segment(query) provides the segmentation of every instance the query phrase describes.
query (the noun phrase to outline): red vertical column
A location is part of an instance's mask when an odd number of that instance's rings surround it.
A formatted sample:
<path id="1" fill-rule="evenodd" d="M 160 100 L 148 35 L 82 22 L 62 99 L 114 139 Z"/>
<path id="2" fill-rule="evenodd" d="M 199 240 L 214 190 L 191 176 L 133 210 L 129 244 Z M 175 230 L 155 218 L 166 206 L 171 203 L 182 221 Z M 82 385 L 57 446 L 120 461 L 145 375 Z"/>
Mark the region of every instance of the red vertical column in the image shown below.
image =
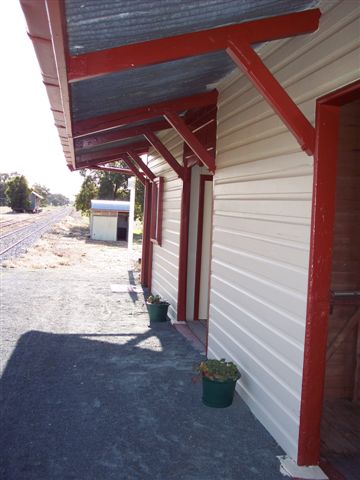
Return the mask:
<path id="1" fill-rule="evenodd" d="M 184 173 L 181 203 L 181 216 L 180 235 L 179 258 L 178 296 L 177 313 L 177 321 L 186 321 L 187 278 L 188 247 L 189 227 L 190 205 L 191 179 L 191 169 L 184 164 Z"/>

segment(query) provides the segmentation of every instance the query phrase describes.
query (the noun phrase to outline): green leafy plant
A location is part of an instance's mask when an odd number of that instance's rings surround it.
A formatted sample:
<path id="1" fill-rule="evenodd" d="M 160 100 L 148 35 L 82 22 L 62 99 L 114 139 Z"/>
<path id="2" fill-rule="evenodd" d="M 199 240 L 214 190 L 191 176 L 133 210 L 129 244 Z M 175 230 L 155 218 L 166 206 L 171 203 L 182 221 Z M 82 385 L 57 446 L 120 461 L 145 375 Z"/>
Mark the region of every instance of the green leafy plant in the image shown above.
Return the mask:
<path id="1" fill-rule="evenodd" d="M 168 302 L 164 300 L 161 299 L 160 295 L 150 295 L 147 299 L 147 303 L 150 304 L 168 304 Z"/>
<path id="2" fill-rule="evenodd" d="M 236 365 L 232 362 L 228 362 L 223 359 L 218 360 L 214 359 L 209 359 L 199 363 L 196 367 L 196 371 L 198 371 L 201 375 L 206 377 L 212 380 L 223 382 L 230 380 L 237 381 L 241 376 L 241 375 Z"/>

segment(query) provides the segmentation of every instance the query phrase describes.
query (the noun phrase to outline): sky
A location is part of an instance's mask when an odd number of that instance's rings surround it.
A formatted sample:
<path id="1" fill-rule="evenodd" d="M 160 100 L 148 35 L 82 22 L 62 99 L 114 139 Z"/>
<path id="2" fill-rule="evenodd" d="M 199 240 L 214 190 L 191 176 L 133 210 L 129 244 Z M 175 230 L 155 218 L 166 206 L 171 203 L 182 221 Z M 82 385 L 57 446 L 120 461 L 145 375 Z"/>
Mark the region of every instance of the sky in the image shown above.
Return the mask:
<path id="1" fill-rule="evenodd" d="M 3 0 L 1 7 L 0 26 L 0 51 L 2 63 L 0 69 L 0 137 L 1 141 L 0 160 L 0 173 L 17 172 L 26 176 L 30 186 L 35 183 L 39 183 L 49 188 L 52 193 L 62 193 L 72 200 L 80 188 L 83 179 L 78 172 L 70 172 L 66 164 L 50 107 L 45 87 L 42 80 L 40 68 L 36 58 L 32 43 L 27 34 L 26 22 L 18 0 Z"/>

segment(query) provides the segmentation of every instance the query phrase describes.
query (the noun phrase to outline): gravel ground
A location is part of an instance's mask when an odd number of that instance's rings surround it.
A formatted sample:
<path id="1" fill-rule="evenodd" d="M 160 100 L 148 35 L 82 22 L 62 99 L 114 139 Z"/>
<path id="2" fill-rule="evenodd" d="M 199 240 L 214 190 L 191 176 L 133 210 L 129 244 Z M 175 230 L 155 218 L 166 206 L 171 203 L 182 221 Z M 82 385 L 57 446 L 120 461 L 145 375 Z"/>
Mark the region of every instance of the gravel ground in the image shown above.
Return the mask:
<path id="1" fill-rule="evenodd" d="M 262 426 L 255 419 L 237 395 L 231 408 L 211 409 L 201 404 L 201 385 L 192 381 L 194 364 L 202 357 L 169 323 L 150 326 L 142 293 L 111 293 L 110 284 L 138 284 L 137 258 L 140 246 L 130 256 L 124 244 L 106 244 L 91 242 L 86 236 L 86 224 L 79 218 L 70 217 L 41 240 L 26 256 L 5 265 L 1 272 L 2 366 L 1 393 L 0 477 L 9 480 L 246 480 L 282 479 L 277 458 L 282 452 Z"/>

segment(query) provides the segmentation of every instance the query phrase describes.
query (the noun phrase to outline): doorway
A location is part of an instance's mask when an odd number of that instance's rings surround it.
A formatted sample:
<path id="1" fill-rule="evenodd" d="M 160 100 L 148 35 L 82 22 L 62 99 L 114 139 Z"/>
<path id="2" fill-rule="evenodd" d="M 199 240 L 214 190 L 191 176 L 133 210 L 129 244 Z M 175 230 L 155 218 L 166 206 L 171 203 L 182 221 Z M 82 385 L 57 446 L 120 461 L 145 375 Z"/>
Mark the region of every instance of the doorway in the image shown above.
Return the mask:
<path id="1" fill-rule="evenodd" d="M 127 241 L 128 229 L 128 214 L 119 212 L 118 214 L 117 225 L 117 240 L 120 241 Z"/>
<path id="2" fill-rule="evenodd" d="M 189 327 L 202 343 L 205 347 L 207 343 L 207 328 L 209 309 L 209 294 L 210 272 L 211 246 L 212 225 L 213 191 L 213 176 L 208 174 L 205 168 L 196 165 L 192 167 L 191 178 L 190 210 L 189 233 L 188 270 L 187 279 L 187 303 L 186 316 Z"/>
<path id="3" fill-rule="evenodd" d="M 316 465 L 325 458 L 346 478 L 355 478 L 359 470 L 360 444 L 359 378 L 360 374 L 360 331 L 359 322 L 360 290 L 360 147 L 358 130 L 360 121 L 360 82 L 356 82 L 318 100 L 316 118 L 316 144 L 309 277 L 308 300 L 300 422 L 298 465 Z"/>

